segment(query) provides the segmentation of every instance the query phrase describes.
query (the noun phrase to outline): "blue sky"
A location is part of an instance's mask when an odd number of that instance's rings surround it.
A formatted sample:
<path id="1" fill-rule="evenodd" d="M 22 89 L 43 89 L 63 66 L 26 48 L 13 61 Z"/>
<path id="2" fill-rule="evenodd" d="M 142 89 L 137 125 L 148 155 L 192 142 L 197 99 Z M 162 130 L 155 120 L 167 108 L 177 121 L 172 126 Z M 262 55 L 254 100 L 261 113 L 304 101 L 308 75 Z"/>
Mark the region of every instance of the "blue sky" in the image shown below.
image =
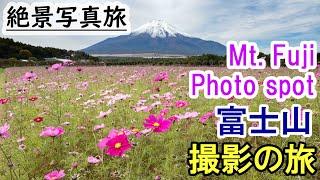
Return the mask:
<path id="1" fill-rule="evenodd" d="M 291 45 L 298 45 L 301 40 L 316 40 L 320 45 L 320 0 L 314 0 L 251 0 L 162 0 L 118 0 L 129 5 L 130 9 L 132 29 L 139 27 L 149 21 L 160 19 L 166 21 L 186 33 L 203 39 L 216 41 L 225 44 L 229 40 L 241 40 L 256 41 L 261 51 L 268 52 L 271 40 L 285 40 L 289 41 Z M 13 36 L 9 36 L 15 40 L 35 45 L 55 47 L 75 50 L 84 48 L 111 36 Z M 17 2 L 32 2 L 36 1 L 61 2 L 56 0 L 20 0 Z M 0 7 L 4 8 L 6 4 L 10 0 L 1 0 Z M 87 0 L 71 0 L 63 2 L 87 2 Z M 105 2 L 105 0 L 97 0 L 94 2 Z M 0 17 L 0 23 L 2 26 L 2 17 Z"/>

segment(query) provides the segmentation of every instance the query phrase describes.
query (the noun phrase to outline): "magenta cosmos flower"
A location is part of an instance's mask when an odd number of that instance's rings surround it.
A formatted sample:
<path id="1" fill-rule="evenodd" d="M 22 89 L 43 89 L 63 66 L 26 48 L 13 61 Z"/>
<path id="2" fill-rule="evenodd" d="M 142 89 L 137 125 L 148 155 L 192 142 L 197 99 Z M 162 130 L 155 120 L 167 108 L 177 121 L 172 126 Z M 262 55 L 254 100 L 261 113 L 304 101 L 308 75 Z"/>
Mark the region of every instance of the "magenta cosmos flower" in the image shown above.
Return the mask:
<path id="1" fill-rule="evenodd" d="M 0 126 L 0 137 L 3 138 L 8 138 L 10 135 L 8 131 L 9 131 L 10 127 L 10 125 L 6 123 L 2 126 Z"/>
<path id="2" fill-rule="evenodd" d="M 57 171 L 59 170 L 55 170 L 45 175 L 44 178 L 46 180 L 58 180 L 63 179 L 65 175 L 64 170 L 61 170 Z"/>
<path id="3" fill-rule="evenodd" d="M 64 135 L 64 129 L 61 127 L 54 127 L 48 126 L 50 127 L 45 127 L 40 134 L 41 137 L 57 137 L 62 135 L 63 133 Z"/>
<path id="4" fill-rule="evenodd" d="M 176 100 L 175 106 L 178 108 L 182 108 L 188 106 L 188 102 L 183 100 L 178 100 L 177 102 Z"/>
<path id="5" fill-rule="evenodd" d="M 170 116 L 168 119 L 169 121 L 174 122 L 178 120 L 180 118 L 176 115 L 172 115 L 174 116 Z"/>
<path id="6" fill-rule="evenodd" d="M 100 149 L 102 149 L 105 153 L 106 154 L 112 156 L 122 156 L 124 155 L 126 151 L 130 150 L 132 147 L 128 139 L 128 136 L 124 134 L 120 134 L 122 135 L 116 135 L 111 138 L 105 138 L 100 141 L 98 145 Z M 111 137 L 110 135 L 109 137 Z"/>
<path id="7" fill-rule="evenodd" d="M 112 129 L 109 133 L 108 136 L 104 137 L 106 138 L 101 139 L 97 145 L 98 146 L 100 150 L 104 151 L 106 147 L 107 142 L 118 135 L 119 133 L 116 129 Z"/>
<path id="8" fill-rule="evenodd" d="M 22 76 L 23 81 L 32 81 L 36 79 L 37 77 L 37 76 L 34 72 L 30 71 L 31 72 L 26 72 L 23 77 Z"/>
<path id="9" fill-rule="evenodd" d="M 99 148 L 99 149 L 103 151 L 106 147 L 107 142 L 117 136 L 120 135 L 124 134 L 128 136 L 129 134 L 130 136 L 130 132 L 128 130 L 124 129 L 120 130 L 113 129 L 109 132 L 108 136 L 104 137 L 106 138 L 101 139 L 97 145 Z"/>
<path id="10" fill-rule="evenodd" d="M 144 127 L 147 128 L 149 128 L 153 130 L 153 132 L 164 132 L 168 131 L 171 126 L 171 121 L 163 119 L 163 116 L 159 116 L 157 117 L 153 115 L 149 115 L 149 117 L 145 119 L 144 123 Z"/>
<path id="11" fill-rule="evenodd" d="M 8 103 L 9 101 L 9 99 L 7 98 L 0 98 L 0 105 L 3 105 Z"/>
<path id="12" fill-rule="evenodd" d="M 58 71 L 62 69 L 63 65 L 60 63 L 55 63 L 57 64 L 53 64 L 51 67 L 51 71 L 52 70 Z"/>
<path id="13" fill-rule="evenodd" d="M 199 122 L 203 123 L 207 123 L 206 122 L 209 118 L 213 117 L 214 114 L 211 112 L 207 112 L 207 113 L 200 117 Z"/>
<path id="14" fill-rule="evenodd" d="M 162 72 L 158 73 L 154 78 L 154 81 L 157 81 L 155 82 L 160 81 L 168 80 L 168 73 L 166 72 Z"/>

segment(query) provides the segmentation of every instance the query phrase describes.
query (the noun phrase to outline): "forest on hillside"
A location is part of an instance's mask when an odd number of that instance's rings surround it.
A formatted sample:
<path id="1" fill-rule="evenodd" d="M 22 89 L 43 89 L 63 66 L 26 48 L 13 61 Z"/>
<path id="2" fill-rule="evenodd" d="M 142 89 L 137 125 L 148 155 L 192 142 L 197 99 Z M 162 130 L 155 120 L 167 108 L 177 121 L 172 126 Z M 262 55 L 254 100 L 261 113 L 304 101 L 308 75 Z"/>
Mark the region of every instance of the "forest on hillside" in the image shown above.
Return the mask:
<path id="1" fill-rule="evenodd" d="M 34 46 L 27 44 L 19 42 L 17 42 L 11 39 L 7 38 L 0 38 L 0 59 L 10 59 L 15 60 L 15 59 L 19 60 L 22 59 L 36 61 L 41 61 L 45 59 L 46 58 L 53 58 L 51 57 L 61 58 L 65 59 L 66 58 L 73 60 L 79 60 L 83 59 L 92 60 L 97 60 L 97 58 L 91 56 L 81 51 L 70 51 L 62 49 L 47 47 Z"/>

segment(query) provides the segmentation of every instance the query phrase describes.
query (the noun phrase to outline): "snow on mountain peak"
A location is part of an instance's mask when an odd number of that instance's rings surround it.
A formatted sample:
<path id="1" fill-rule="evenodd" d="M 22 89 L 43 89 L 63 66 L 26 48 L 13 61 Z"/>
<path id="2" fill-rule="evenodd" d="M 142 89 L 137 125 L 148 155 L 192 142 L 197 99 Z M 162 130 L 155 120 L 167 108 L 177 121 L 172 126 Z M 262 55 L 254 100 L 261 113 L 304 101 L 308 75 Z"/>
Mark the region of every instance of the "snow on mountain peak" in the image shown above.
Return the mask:
<path id="1" fill-rule="evenodd" d="M 174 37 L 178 34 L 187 35 L 186 33 L 178 32 L 176 29 L 176 28 L 162 20 L 153 20 L 141 26 L 132 32 L 135 35 L 146 33 L 148 34 L 153 38 L 157 37 L 164 38 L 168 36 L 170 36 Z"/>

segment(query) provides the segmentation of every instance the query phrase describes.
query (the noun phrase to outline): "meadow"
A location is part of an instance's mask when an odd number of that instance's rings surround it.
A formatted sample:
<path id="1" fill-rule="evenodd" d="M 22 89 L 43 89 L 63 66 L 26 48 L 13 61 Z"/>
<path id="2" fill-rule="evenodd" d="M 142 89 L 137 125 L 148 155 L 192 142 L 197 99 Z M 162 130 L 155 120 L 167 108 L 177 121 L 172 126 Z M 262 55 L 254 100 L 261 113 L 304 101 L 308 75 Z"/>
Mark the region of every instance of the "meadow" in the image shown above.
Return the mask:
<path id="1" fill-rule="evenodd" d="M 234 72 L 224 67 L 192 67 L 170 66 L 106 66 L 84 67 L 66 67 L 58 65 L 50 67 L 29 67 L 9 68 L 0 71 L 1 93 L 0 110 L 0 179 L 99 179 L 241 179 L 293 179 L 284 175 L 281 168 L 278 173 L 258 172 L 253 168 L 245 174 L 232 176 L 217 176 L 213 175 L 206 177 L 199 175 L 192 177 L 188 175 L 187 152 L 191 142 L 239 142 L 243 144 L 248 141 L 254 149 L 264 144 L 273 144 L 282 148 L 286 146 L 289 141 L 297 142 L 302 141 L 311 146 L 320 147 L 320 100 L 318 96 L 315 100 L 301 99 L 289 99 L 282 103 L 266 99 L 261 92 L 254 100 L 227 99 L 209 100 L 203 97 L 193 100 L 188 97 L 188 71 L 197 69 L 211 70 L 218 76 L 230 75 Z M 284 108 L 290 108 L 292 104 L 298 103 L 305 108 L 313 110 L 313 135 L 309 138 L 303 138 L 299 136 L 263 138 L 265 137 L 229 138 L 221 139 L 217 138 L 216 126 L 217 118 L 212 114 L 214 107 L 218 105 L 226 105 L 231 102 L 240 105 L 248 105 L 251 111 L 258 111 L 259 104 L 267 103 L 270 107 L 270 111 L 278 112 Z M 243 75 L 252 75 L 262 81 L 265 77 L 270 76 L 288 75 L 293 76 L 300 73 L 283 68 L 279 70 L 253 70 L 243 71 Z M 315 176 L 295 177 L 305 179 L 320 179 L 318 172 Z M 320 165 L 317 161 L 314 165 L 319 169 Z M 320 83 L 316 85 L 318 92 Z"/>

